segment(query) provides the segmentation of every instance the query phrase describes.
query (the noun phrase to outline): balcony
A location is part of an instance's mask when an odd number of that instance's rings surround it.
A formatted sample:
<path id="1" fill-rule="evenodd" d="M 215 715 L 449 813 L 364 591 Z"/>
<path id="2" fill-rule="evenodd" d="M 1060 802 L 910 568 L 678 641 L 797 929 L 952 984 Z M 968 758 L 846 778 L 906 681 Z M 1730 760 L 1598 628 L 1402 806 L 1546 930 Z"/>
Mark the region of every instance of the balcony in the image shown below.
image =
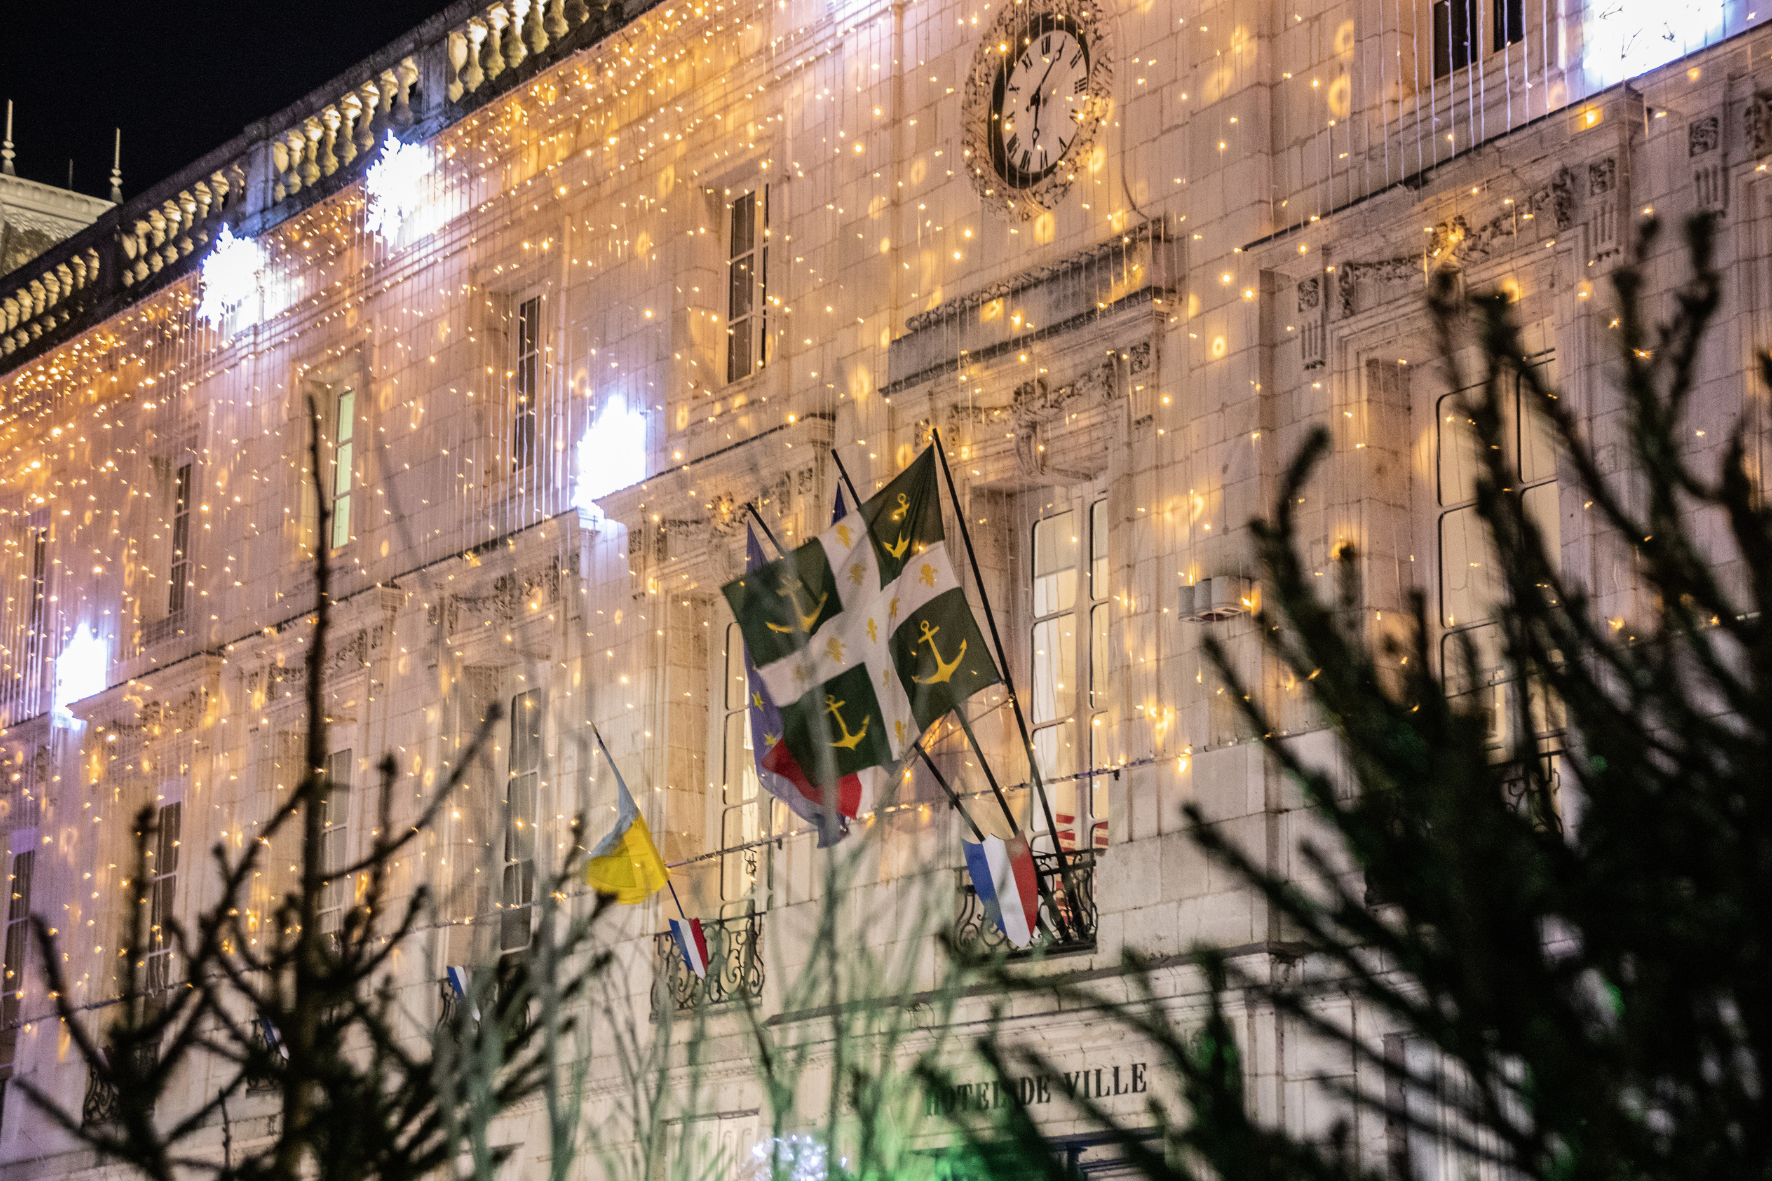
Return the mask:
<path id="1" fill-rule="evenodd" d="M 764 980 L 761 951 L 761 914 L 754 914 L 702 922 L 708 953 L 708 971 L 705 980 L 691 972 L 669 931 L 655 935 L 657 967 L 652 997 L 652 1017 L 657 1022 L 670 1014 L 742 999 L 758 999 Z"/>
<path id="2" fill-rule="evenodd" d="M 1023 958 L 1036 954 L 1059 955 L 1093 951 L 1096 946 L 1097 911 L 1094 897 L 1096 850 L 1073 850 L 1065 852 L 1070 874 L 1061 873 L 1055 853 L 1034 852 L 1035 869 L 1043 888 L 1038 917 L 1039 932 L 1030 948 L 1016 950 L 988 916 L 966 869 L 957 870 L 961 898 L 954 929 L 955 946 L 977 954 L 989 955 L 1006 950 L 1010 959 Z"/>
<path id="3" fill-rule="evenodd" d="M 87 1084 L 83 1100 L 81 1121 L 82 1127 L 88 1127 L 118 1124 L 121 1112 L 120 1097 L 116 1080 L 110 1077 L 111 1070 L 89 1066 Z M 136 1075 L 142 1075 L 151 1070 L 157 1058 L 159 1046 L 155 1044 L 137 1047 Z"/>

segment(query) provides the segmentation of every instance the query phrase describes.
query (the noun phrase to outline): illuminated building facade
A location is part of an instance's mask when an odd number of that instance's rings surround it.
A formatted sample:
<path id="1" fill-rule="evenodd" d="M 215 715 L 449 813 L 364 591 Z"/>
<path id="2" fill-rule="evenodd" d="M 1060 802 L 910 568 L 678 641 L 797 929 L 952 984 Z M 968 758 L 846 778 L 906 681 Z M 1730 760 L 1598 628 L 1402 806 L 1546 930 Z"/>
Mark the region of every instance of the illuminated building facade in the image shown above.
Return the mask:
<path id="1" fill-rule="evenodd" d="M 1643 212 L 1721 211 L 1727 300 L 1693 445 L 1716 448 L 1744 409 L 1760 431 L 1751 348 L 1772 336 L 1764 166 L 1772 147 L 1772 39 L 1740 5 L 1334 0 L 1290 6 L 1117 4 L 1109 0 L 707 1 L 593 13 L 579 0 L 456 5 L 334 83 L 0 279 L 0 690 L 10 908 L 0 1066 L 103 1118 L 32 973 L 22 918 L 33 910 L 70 938 L 68 973 L 98 1021 L 112 986 L 132 816 L 151 804 L 180 839 L 156 850 L 156 913 L 188 913 L 202 898 L 199 851 L 247 842 L 301 775 L 300 703 L 317 546 L 333 558 L 338 604 L 326 669 L 337 796 L 325 838 L 340 859 L 365 846 L 370 768 L 393 751 L 415 809 L 496 702 L 509 718 L 446 822 L 402 868 L 439 892 L 439 923 L 405 965 L 412 1012 L 435 1013 L 446 966 L 484 964 L 527 943 L 534 884 L 571 844 L 570 815 L 611 816 L 614 785 L 587 741 L 593 722 L 609 740 L 694 914 L 720 921 L 724 997 L 751 991 L 777 1017 L 818 899 L 821 857 L 750 775 L 741 660 L 719 586 L 743 569 L 748 504 L 787 545 L 823 528 L 839 486 L 832 448 L 867 495 L 940 432 L 1052 797 L 1053 820 L 1015 792 L 1040 849 L 1076 858 L 1091 886 L 1054 966 L 1112 975 L 1125 945 L 1155 955 L 1182 1021 L 1201 1004 L 1187 949 L 1206 940 L 1258 974 L 1295 970 L 1280 923 L 1188 843 L 1181 803 L 1280 863 L 1304 818 L 1202 653 L 1206 634 L 1222 637 L 1280 728 L 1319 759 L 1333 750 L 1301 687 L 1263 656 L 1246 610 L 1259 591 L 1246 529 L 1309 427 L 1330 426 L 1335 448 L 1300 512 L 1313 564 L 1355 542 L 1375 628 L 1422 586 L 1445 643 L 1468 631 L 1486 653 L 1494 589 L 1471 502 L 1472 475 L 1421 295 L 1434 270 L 1507 291 L 1543 356 L 1599 433 L 1616 428 L 1603 386 L 1609 274 Z M 859 896 L 977 934 L 954 815 L 916 770 L 851 839 L 871 843 Z M 1640 594 L 1624 559 L 1597 542 L 1529 414 L 1517 428 L 1523 495 L 1612 616 Z M 1245 1012 L 1253 1100 L 1267 1118 L 1309 1131 L 1335 1112 L 1311 1078 L 1337 1072 L 1269 1013 Z M 1140 1105 L 1150 1062 L 1108 1031 L 1065 1017 L 1041 1019 L 1047 1051 L 1129 1113 Z M 4 1096 L 0 1157 L 20 1180 L 91 1167 L 15 1092 Z M 656 937 L 669 913 L 656 901 L 620 915 L 637 1014 L 689 994 Z M 717 1137 L 741 1148 L 758 1137 L 759 1088 L 731 1067 Z M 977 701 L 980 739 L 1006 785 L 1027 778 L 1008 711 Z M 1451 1171 L 1437 1141 L 1363 1123 L 1361 1153 Z M 988 791 L 959 736 L 939 729 L 930 749 L 989 824 Z M 309 422 L 335 520 L 323 533 L 310 480 Z M 1658 286 L 1679 277 L 1673 252 L 1654 264 Z"/>

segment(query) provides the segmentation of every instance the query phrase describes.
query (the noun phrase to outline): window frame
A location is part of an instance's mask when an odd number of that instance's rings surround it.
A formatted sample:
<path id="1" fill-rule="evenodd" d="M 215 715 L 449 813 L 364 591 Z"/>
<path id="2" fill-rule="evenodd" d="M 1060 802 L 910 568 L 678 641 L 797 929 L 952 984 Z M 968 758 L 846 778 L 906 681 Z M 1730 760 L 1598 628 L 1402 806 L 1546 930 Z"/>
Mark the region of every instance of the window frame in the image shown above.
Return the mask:
<path id="1" fill-rule="evenodd" d="M 1106 486 L 1095 483 L 1053 496 L 1028 526 L 1029 548 L 1022 589 L 1026 597 L 1026 650 L 1029 674 L 1028 723 L 1035 750 L 1041 761 L 1042 778 L 1079 775 L 1062 783 L 1047 783 L 1059 834 L 1056 839 L 1047 829 L 1043 810 L 1036 806 L 1029 819 L 1030 842 L 1043 841 L 1072 853 L 1084 848 L 1099 850 L 1108 846 L 1112 775 L 1086 774 L 1109 763 L 1105 747 L 1112 737 L 1111 590 L 1111 523 Z M 1076 581 L 1069 604 L 1040 612 L 1037 582 L 1041 576 L 1041 527 L 1069 515 L 1077 525 L 1072 563 Z M 1072 621 L 1069 637 L 1071 688 L 1068 710 L 1043 717 L 1040 702 L 1043 684 L 1041 630 L 1069 616 Z M 1075 770 L 1067 772 L 1041 749 L 1070 726 Z M 1062 811 L 1065 790 L 1072 792 L 1071 812 Z M 1109 645 L 1106 652 L 1097 654 L 1097 644 Z M 1063 576 L 1062 567 L 1046 573 Z"/>
<path id="2" fill-rule="evenodd" d="M 354 438 L 357 415 L 356 408 L 356 390 L 347 385 L 331 395 L 332 424 L 331 439 L 332 490 L 331 495 L 331 536 L 328 540 L 330 551 L 335 554 L 345 549 L 354 538 L 353 495 L 358 483 L 356 479 Z"/>
<path id="3" fill-rule="evenodd" d="M 339 875 L 337 871 L 350 863 L 350 812 L 355 767 L 353 749 L 346 748 L 331 752 L 326 763 L 326 790 L 321 800 L 321 867 L 323 876 L 321 900 L 317 918 L 322 934 L 336 936 L 342 931 L 344 918 L 354 901 L 349 875 Z"/>
<path id="4" fill-rule="evenodd" d="M 169 527 L 171 535 L 168 553 L 168 581 L 166 618 L 179 618 L 189 606 L 191 559 L 191 510 L 194 482 L 194 461 L 187 456 L 173 462 L 170 488 L 173 510 Z"/>
<path id="5" fill-rule="evenodd" d="M 762 371 L 769 364 L 768 333 L 768 261 L 770 237 L 770 185 L 763 183 L 728 197 L 725 232 L 727 345 L 725 363 L 727 384 L 744 380 Z"/>
<path id="6" fill-rule="evenodd" d="M 1435 480 L 1434 535 L 1436 624 L 1439 629 L 1440 672 L 1456 695 L 1483 694 L 1492 745 L 1503 745 L 1512 717 L 1506 668 L 1499 659 L 1500 628 L 1494 603 L 1482 614 L 1461 618 L 1449 615 L 1447 552 L 1449 528 L 1453 518 L 1475 514 L 1474 471 L 1467 488 L 1449 487 L 1447 450 L 1458 447 L 1464 431 L 1457 427 L 1457 399 L 1477 386 L 1467 386 L 1435 397 Z M 1522 373 L 1511 374 L 1511 408 L 1506 426 L 1518 483 L 1505 494 L 1524 501 L 1549 489 L 1553 500 L 1549 523 L 1555 530 L 1550 543 L 1560 548 L 1560 521 L 1556 498 L 1559 487 L 1554 434 L 1549 435 L 1548 474 L 1537 468 L 1528 476 L 1525 461 L 1529 440 L 1534 438 Z M 1479 683 L 1462 684 L 1462 645 L 1468 641 L 1477 647 Z M 1554 722 L 1555 706 L 1533 689 L 1534 711 L 1542 715 L 1547 723 L 1535 732 L 1540 736 L 1554 733 L 1562 727 Z M 1546 371 L 1554 382 L 1556 355 L 1553 349 L 1526 358 L 1533 366 Z M 1479 520 L 1477 526 L 1486 558 L 1492 560 L 1488 537 Z M 1540 420 L 1537 429 L 1546 430 L 1546 420 Z"/>
<path id="7" fill-rule="evenodd" d="M 500 840 L 499 947 L 501 954 L 519 952 L 529 947 L 533 932 L 534 906 L 537 895 L 538 817 L 545 743 L 546 695 L 539 687 L 519 691 L 510 695 L 510 726 Z"/>
<path id="8" fill-rule="evenodd" d="M 546 329 L 544 295 L 538 294 L 515 297 L 512 304 L 510 404 L 511 419 L 510 470 L 514 473 L 533 471 L 536 465 L 539 440 L 539 416 L 538 407 L 545 376 L 544 358 Z"/>
<path id="9" fill-rule="evenodd" d="M 764 909 L 762 896 L 769 876 L 763 847 L 754 844 L 787 827 L 775 810 L 784 807 L 764 792 L 756 765 L 742 633 L 737 622 L 728 619 L 721 654 L 719 686 L 713 699 L 718 702 L 715 738 L 720 752 L 720 776 L 710 791 L 713 831 L 711 845 L 720 853 L 718 886 L 723 914 L 746 913 Z M 729 839 L 729 829 L 738 828 L 736 840 Z M 738 785 L 734 791 L 735 760 Z"/>
<path id="10" fill-rule="evenodd" d="M 182 798 L 163 801 L 155 813 L 154 847 L 150 854 L 156 858 L 148 877 L 150 916 L 148 932 L 149 945 L 144 954 L 144 986 L 151 1002 L 158 992 L 171 985 L 175 951 L 169 928 L 170 920 L 176 918 L 178 877 L 182 822 Z"/>

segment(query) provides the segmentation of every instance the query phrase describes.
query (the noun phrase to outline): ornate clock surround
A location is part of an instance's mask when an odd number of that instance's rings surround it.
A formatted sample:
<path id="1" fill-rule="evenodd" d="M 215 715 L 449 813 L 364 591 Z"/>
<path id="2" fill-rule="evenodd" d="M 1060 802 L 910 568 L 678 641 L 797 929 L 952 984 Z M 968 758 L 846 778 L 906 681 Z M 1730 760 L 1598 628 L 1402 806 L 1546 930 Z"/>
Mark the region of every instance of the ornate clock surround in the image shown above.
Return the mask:
<path id="1" fill-rule="evenodd" d="M 1113 69 L 1109 13 L 1095 0 L 1004 0 L 977 48 L 966 81 L 963 98 L 964 152 L 968 173 L 986 206 L 1013 220 L 1028 221 L 1052 209 L 1063 199 L 1093 150 L 1101 128 L 1111 110 Z M 1056 166 L 1034 183 L 1019 188 L 998 171 L 992 124 L 1001 95 L 1001 85 L 1016 52 L 1030 43 L 1034 33 L 1054 26 L 1070 29 L 1087 48 L 1090 66 L 1081 128 Z"/>

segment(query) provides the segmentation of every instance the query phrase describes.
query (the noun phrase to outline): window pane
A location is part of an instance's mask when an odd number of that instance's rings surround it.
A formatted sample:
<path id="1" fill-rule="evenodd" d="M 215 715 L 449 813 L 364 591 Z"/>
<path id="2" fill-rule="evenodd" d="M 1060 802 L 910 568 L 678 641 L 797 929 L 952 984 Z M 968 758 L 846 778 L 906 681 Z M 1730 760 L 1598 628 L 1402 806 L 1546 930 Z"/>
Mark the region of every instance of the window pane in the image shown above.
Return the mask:
<path id="1" fill-rule="evenodd" d="M 1035 723 L 1048 722 L 1070 715 L 1074 709 L 1076 693 L 1074 615 L 1067 614 L 1036 624 L 1032 630 L 1033 668 L 1031 706 Z"/>
<path id="2" fill-rule="evenodd" d="M 1556 474 L 1557 444 L 1556 428 L 1548 415 L 1533 402 L 1533 395 L 1526 391 L 1521 381 L 1518 420 L 1520 424 L 1520 474 L 1523 484 L 1554 478 Z"/>
<path id="3" fill-rule="evenodd" d="M 728 715 L 725 722 L 723 773 L 723 803 L 737 804 L 755 797 L 761 789 L 756 769 L 747 710 L 741 710 Z"/>
<path id="4" fill-rule="evenodd" d="M 530 859 L 534 857 L 536 792 L 538 776 L 533 771 L 511 778 L 508 786 L 505 861 L 512 862 Z"/>
<path id="5" fill-rule="evenodd" d="M 338 399 L 335 431 L 337 444 L 341 446 L 350 442 L 353 438 L 354 424 L 354 392 L 347 391 L 340 394 Z"/>
<path id="6" fill-rule="evenodd" d="M 1092 776 L 1090 784 L 1091 847 L 1104 848 L 1108 843 L 1108 823 L 1110 815 L 1112 774 Z M 1109 747 L 1111 740 L 1108 715 L 1102 714 L 1092 719 L 1089 737 L 1090 744 L 1089 769 L 1092 770 L 1110 765 Z"/>
<path id="7" fill-rule="evenodd" d="M 1108 575 L 1108 530 L 1107 501 L 1103 499 L 1095 502 L 1091 507 L 1091 598 L 1104 600 L 1109 594 Z"/>
<path id="8" fill-rule="evenodd" d="M 749 896 L 759 871 L 761 848 L 749 848 L 721 857 L 721 888 L 723 901 L 731 901 Z M 722 815 L 721 848 L 734 848 L 759 839 L 761 807 L 754 802 L 727 809 Z"/>
<path id="9" fill-rule="evenodd" d="M 532 690 L 513 697 L 511 704 L 511 740 L 509 766 L 512 774 L 539 769 L 542 755 L 542 723 L 543 719 L 542 698 L 539 690 Z"/>
<path id="10" fill-rule="evenodd" d="M 1075 512 L 1067 512 L 1037 522 L 1034 527 L 1033 584 L 1033 613 L 1037 617 L 1068 609 L 1075 604 L 1079 547 Z"/>
<path id="11" fill-rule="evenodd" d="M 1441 623 L 1447 627 L 1474 622 L 1487 618 L 1502 592 L 1492 553 L 1489 535 L 1474 506 L 1445 512 L 1440 521 Z"/>
<path id="12" fill-rule="evenodd" d="M 1438 478 L 1439 498 L 1441 505 L 1455 505 L 1471 500 L 1481 465 L 1474 424 L 1459 402 L 1459 395 L 1453 394 L 1440 398 L 1438 406 Z"/>
<path id="13" fill-rule="evenodd" d="M 1110 683 L 1109 603 L 1099 603 L 1091 609 L 1090 675 L 1090 703 L 1092 708 L 1100 709 L 1108 703 Z"/>
<path id="14" fill-rule="evenodd" d="M 736 330 L 739 321 L 749 315 L 752 309 L 753 289 L 750 258 L 734 259 L 729 268 L 729 295 L 730 317 Z"/>
<path id="15" fill-rule="evenodd" d="M 736 258 L 751 251 L 754 241 L 755 213 L 755 193 L 750 193 L 734 201 L 731 206 L 730 257 Z"/>
<path id="16" fill-rule="evenodd" d="M 1560 566 L 1560 514 L 1558 485 L 1553 482 L 1526 489 L 1523 495 L 1523 506 L 1525 514 L 1540 531 L 1547 553 L 1551 556 L 1553 567 Z"/>
<path id="17" fill-rule="evenodd" d="M 1524 20 L 1524 0 L 1495 0 L 1495 28 L 1494 49 L 1500 51 L 1508 45 L 1522 41 L 1525 37 Z"/>
<path id="18" fill-rule="evenodd" d="M 1034 744 L 1042 775 L 1047 781 L 1046 787 L 1063 848 L 1074 848 L 1077 822 L 1078 781 L 1064 778 L 1080 771 L 1077 726 L 1073 720 L 1035 730 Z M 1044 811 L 1036 801 L 1033 808 L 1034 816 L 1032 827 L 1039 831 L 1045 830 L 1046 822 Z M 1050 837 L 1044 842 L 1050 847 Z"/>
<path id="19" fill-rule="evenodd" d="M 740 708 L 746 705 L 748 692 L 742 635 L 738 625 L 734 622 L 727 627 L 725 708 L 730 709 Z"/>

